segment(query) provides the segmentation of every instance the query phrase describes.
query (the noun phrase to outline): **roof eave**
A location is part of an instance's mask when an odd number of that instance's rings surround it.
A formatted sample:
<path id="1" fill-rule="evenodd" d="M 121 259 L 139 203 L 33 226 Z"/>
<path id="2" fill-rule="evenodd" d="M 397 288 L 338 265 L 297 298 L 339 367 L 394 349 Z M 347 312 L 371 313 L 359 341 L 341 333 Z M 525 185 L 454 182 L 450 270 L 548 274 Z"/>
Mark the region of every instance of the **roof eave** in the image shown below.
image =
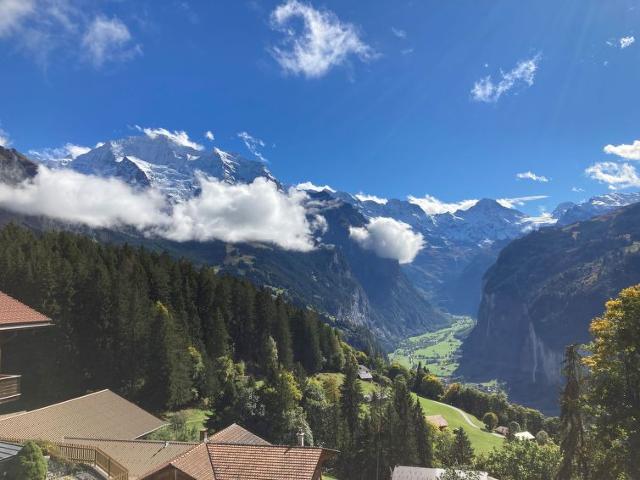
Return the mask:
<path id="1" fill-rule="evenodd" d="M 24 322 L 9 324 L 4 324 L 0 325 L 0 331 L 12 331 L 32 329 L 45 327 L 52 326 L 53 322 L 49 320 L 45 322 Z"/>

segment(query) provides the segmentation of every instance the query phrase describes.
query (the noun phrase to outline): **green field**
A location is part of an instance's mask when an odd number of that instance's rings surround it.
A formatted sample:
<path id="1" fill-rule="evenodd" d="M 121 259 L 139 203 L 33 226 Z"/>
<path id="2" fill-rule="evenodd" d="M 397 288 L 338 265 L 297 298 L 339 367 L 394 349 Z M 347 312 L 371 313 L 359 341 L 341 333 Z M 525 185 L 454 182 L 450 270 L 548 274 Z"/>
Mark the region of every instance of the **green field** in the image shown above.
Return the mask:
<path id="1" fill-rule="evenodd" d="M 426 415 L 441 415 L 446 419 L 449 424 L 449 430 L 452 431 L 457 428 L 462 427 L 467 433 L 476 454 L 489 452 L 495 447 L 500 448 L 503 443 L 503 439 L 485 431 L 482 422 L 473 415 L 467 414 L 467 415 L 475 427 L 470 426 L 460 413 L 452 407 L 448 405 L 421 397 L 418 397 L 421 404 Z"/>
<path id="2" fill-rule="evenodd" d="M 421 397 L 416 396 L 420 402 L 426 415 L 441 415 L 446 419 L 449 424 L 449 430 L 452 431 L 461 426 L 467 433 L 474 449 L 478 453 L 486 453 L 490 451 L 495 447 L 502 447 L 503 439 L 485 431 L 482 422 L 474 416 L 470 414 L 466 414 L 475 427 L 468 424 L 461 414 L 451 406 Z M 321 373 L 314 376 L 319 379 L 330 377 L 336 377 L 339 385 L 343 382 L 344 375 L 340 373 Z M 363 388 L 363 393 L 372 393 L 377 387 L 376 383 L 359 381 Z"/>
<path id="3" fill-rule="evenodd" d="M 469 317 L 455 317 L 454 323 L 450 326 L 434 332 L 430 332 L 417 336 L 408 338 L 401 342 L 396 350 L 388 356 L 391 361 L 396 361 L 408 368 L 416 367 L 420 362 L 434 374 L 441 377 L 450 377 L 458 366 L 459 351 L 462 341 L 474 326 L 474 320 Z"/>

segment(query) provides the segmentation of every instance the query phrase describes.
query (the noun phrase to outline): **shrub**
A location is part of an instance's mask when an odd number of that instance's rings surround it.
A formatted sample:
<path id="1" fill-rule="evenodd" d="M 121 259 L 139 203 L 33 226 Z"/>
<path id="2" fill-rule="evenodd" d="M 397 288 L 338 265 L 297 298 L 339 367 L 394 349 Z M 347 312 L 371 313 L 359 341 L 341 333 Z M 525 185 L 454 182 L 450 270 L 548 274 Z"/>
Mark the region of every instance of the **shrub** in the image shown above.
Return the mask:
<path id="1" fill-rule="evenodd" d="M 498 423 L 498 418 L 496 414 L 492 412 L 488 412 L 483 416 L 482 420 L 485 425 L 486 429 L 490 432 L 491 432 L 497 427 Z"/>
<path id="2" fill-rule="evenodd" d="M 545 445 L 549 442 L 550 438 L 547 432 L 543 430 L 540 430 L 536 435 L 536 440 L 539 445 Z"/>
<path id="3" fill-rule="evenodd" d="M 13 461 L 10 478 L 25 480 L 45 480 L 47 472 L 47 463 L 39 446 L 33 442 L 27 442 Z"/>

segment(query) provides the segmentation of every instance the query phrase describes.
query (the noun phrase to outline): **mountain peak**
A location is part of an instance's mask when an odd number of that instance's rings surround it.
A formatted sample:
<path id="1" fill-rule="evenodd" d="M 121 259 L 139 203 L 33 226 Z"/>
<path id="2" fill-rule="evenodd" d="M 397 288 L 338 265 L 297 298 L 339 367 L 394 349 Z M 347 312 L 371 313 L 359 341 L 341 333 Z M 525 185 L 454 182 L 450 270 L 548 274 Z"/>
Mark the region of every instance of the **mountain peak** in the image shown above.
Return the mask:
<path id="1" fill-rule="evenodd" d="M 136 135 L 108 141 L 95 147 L 87 152 L 65 162 L 55 162 L 51 167 L 58 168 L 69 168 L 84 174 L 117 178 L 133 186 L 140 187 L 155 187 L 173 201 L 190 198 L 198 194 L 199 190 L 198 176 L 202 174 L 231 184 L 240 183 L 250 183 L 260 176 L 278 183 L 262 162 L 246 159 L 239 155 L 226 152 L 216 147 L 208 151 L 189 141 L 183 132 L 151 131 L 144 130 L 144 135 Z"/>

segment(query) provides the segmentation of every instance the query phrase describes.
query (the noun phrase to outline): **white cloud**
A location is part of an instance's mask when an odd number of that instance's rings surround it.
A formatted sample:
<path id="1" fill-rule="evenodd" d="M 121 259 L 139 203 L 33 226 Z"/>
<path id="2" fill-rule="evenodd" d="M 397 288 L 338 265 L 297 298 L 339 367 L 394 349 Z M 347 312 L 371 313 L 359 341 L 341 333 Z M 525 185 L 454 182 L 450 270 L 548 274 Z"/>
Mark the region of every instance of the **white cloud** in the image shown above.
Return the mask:
<path id="1" fill-rule="evenodd" d="M 243 142 L 248 150 L 255 156 L 264 162 L 267 162 L 267 160 L 260 151 L 260 149 L 265 147 L 266 145 L 264 141 L 251 135 L 248 132 L 244 131 L 237 134 L 237 135 Z"/>
<path id="2" fill-rule="evenodd" d="M 391 218 L 383 217 L 376 217 L 369 220 L 369 223 L 364 227 L 350 227 L 350 237 L 362 247 L 366 249 L 374 251 L 379 257 L 394 259 L 402 264 L 411 263 L 419 252 L 424 246 L 424 239 L 422 234 L 414 232 L 409 225 Z"/>
<path id="3" fill-rule="evenodd" d="M 25 18 L 34 13 L 35 7 L 35 0 L 2 0 L 0 3 L 0 37 L 2 37 L 10 34 L 20 27 L 21 23 Z"/>
<path id="4" fill-rule="evenodd" d="M 40 150 L 29 150 L 29 154 L 37 161 L 46 163 L 53 162 L 63 162 L 72 160 L 83 154 L 89 152 L 92 148 L 68 143 L 63 146 L 55 148 L 47 148 Z"/>
<path id="5" fill-rule="evenodd" d="M 191 140 L 185 131 L 176 130 L 172 132 L 164 128 L 143 128 L 137 125 L 134 128 L 144 133 L 149 137 L 153 139 L 157 138 L 158 136 L 162 136 L 166 137 L 176 144 L 186 147 L 201 151 L 204 150 L 204 146 Z"/>
<path id="6" fill-rule="evenodd" d="M 426 195 L 423 197 L 408 196 L 408 201 L 413 204 L 417 205 L 427 214 L 432 215 L 446 213 L 452 213 L 459 210 L 466 210 L 474 206 L 479 200 L 474 199 L 450 203 L 444 202 L 431 195 Z"/>
<path id="7" fill-rule="evenodd" d="M 628 160 L 640 160 L 640 140 L 636 140 L 630 145 L 626 144 L 616 145 L 609 144 L 604 147 L 604 152 L 608 154 L 612 154 Z"/>
<path id="8" fill-rule="evenodd" d="M 253 241 L 274 243 L 285 249 L 308 251 L 314 248 L 312 240 L 312 228 L 307 218 L 304 203 L 307 198 L 305 193 L 292 188 L 286 193 L 279 191 L 275 183 L 260 177 L 250 184 L 230 185 L 215 179 L 200 178 L 202 193 L 198 196 L 175 206 L 172 217 L 172 224 L 165 233 L 167 237 L 178 241 L 219 239 L 230 242 L 248 242 Z"/>
<path id="9" fill-rule="evenodd" d="M 601 183 L 607 184 L 611 190 L 633 187 L 640 187 L 640 179 L 634 166 L 627 163 L 603 162 L 599 162 L 586 169 L 585 172 L 589 178 L 593 179 Z"/>
<path id="10" fill-rule="evenodd" d="M 68 222 L 83 224 L 95 228 L 128 225 L 144 230 L 164 222 L 167 217 L 162 213 L 166 200 L 158 193 L 151 190 L 139 192 L 118 180 L 83 175 L 66 169 L 52 170 L 40 165 L 37 176 L 33 180 L 16 187 L 0 184 L 0 205 L 10 210 L 25 214 L 41 215 Z"/>
<path id="11" fill-rule="evenodd" d="M 130 31 L 122 21 L 115 17 L 110 19 L 101 14 L 97 2 L 79 2 L 75 0 L 0 0 L 0 37 L 10 38 L 16 45 L 16 50 L 28 55 L 45 68 L 54 60 L 59 63 L 72 58 L 88 59 L 97 68 L 110 61 L 127 60 L 141 53 L 141 46 L 134 43 Z"/>
<path id="12" fill-rule="evenodd" d="M 523 232 L 530 232 L 538 229 L 542 227 L 549 226 L 557 224 L 558 219 L 553 217 L 552 213 L 543 211 L 537 216 L 532 216 L 523 218 L 520 223 L 524 225 Z"/>
<path id="13" fill-rule="evenodd" d="M 530 171 L 525 171 L 527 172 L 522 172 L 517 174 L 516 177 L 519 179 L 526 179 L 531 180 L 537 182 L 541 182 L 545 183 L 550 181 L 549 180 L 546 176 L 540 175 L 538 175 Z"/>
<path id="14" fill-rule="evenodd" d="M 399 38 L 404 39 L 407 37 L 407 34 L 405 30 L 400 29 L 393 27 L 391 27 L 392 34 Z"/>
<path id="15" fill-rule="evenodd" d="M 475 83 L 471 91 L 472 98 L 477 101 L 488 103 L 496 102 L 505 94 L 518 85 L 522 84 L 530 87 L 533 85 L 539 62 L 541 57 L 540 53 L 532 58 L 521 61 L 509 72 L 500 72 L 501 79 L 495 84 L 491 76 L 487 76 Z"/>
<path id="16" fill-rule="evenodd" d="M 619 43 L 620 49 L 624 49 L 632 45 L 635 41 L 635 37 L 633 36 L 626 36 L 619 39 Z"/>
<path id="17" fill-rule="evenodd" d="M 130 59 L 141 53 L 141 46 L 133 44 L 131 34 L 128 28 L 121 20 L 116 17 L 110 19 L 99 14 L 88 27 L 82 39 L 82 45 L 85 49 L 93 65 L 98 68 L 109 62 Z"/>
<path id="18" fill-rule="evenodd" d="M 575 187 L 575 186 L 571 188 L 571 191 L 575 193 L 581 193 L 585 191 L 583 188 L 577 187 Z"/>
<path id="19" fill-rule="evenodd" d="M 271 52 L 274 58 L 286 72 L 311 78 L 316 78 L 325 75 L 331 68 L 341 65 L 347 61 L 350 56 L 355 56 L 364 61 L 372 59 L 375 55 L 373 49 L 362 41 L 356 27 L 351 24 L 342 22 L 332 11 L 315 9 L 309 4 L 294 0 L 287 0 L 276 8 L 271 14 L 271 23 L 273 28 L 285 34 L 285 38 L 281 45 L 272 47 Z M 292 25 L 294 18 L 302 21 L 303 27 L 301 31 L 295 29 Z"/>
<path id="20" fill-rule="evenodd" d="M 215 139 L 214 133 L 212 131 L 208 130 L 209 131 L 206 131 L 204 135 L 206 139 L 211 140 L 209 141 L 214 141 Z"/>
<path id="21" fill-rule="evenodd" d="M 353 196 L 362 202 L 371 201 L 380 204 L 384 205 L 388 203 L 388 199 L 379 197 L 375 195 L 373 195 L 365 194 L 361 192 Z"/>
<path id="22" fill-rule="evenodd" d="M 301 183 L 295 186 L 299 190 L 306 191 L 310 191 L 321 192 L 326 190 L 332 193 L 336 191 L 328 185 L 318 186 L 309 181 Z"/>
<path id="23" fill-rule="evenodd" d="M 532 196 L 528 196 L 509 198 L 502 198 L 496 200 L 499 204 L 506 208 L 514 208 L 518 206 L 522 206 L 526 203 L 532 201 L 536 201 L 548 198 L 548 195 L 534 195 Z"/>
<path id="24" fill-rule="evenodd" d="M 9 134 L 4 130 L 0 128 L 0 146 L 7 148 L 12 144 Z"/>
<path id="25" fill-rule="evenodd" d="M 314 248 L 314 230 L 326 226 L 325 219 L 304 207 L 308 197 L 304 192 L 292 189 L 288 192 L 281 192 L 274 182 L 260 177 L 250 184 L 230 185 L 215 179 L 200 178 L 201 195 L 171 206 L 162 194 L 152 189 L 141 190 L 133 188 L 119 180 L 85 175 L 66 169 L 53 170 L 41 165 L 36 177 L 17 186 L 0 184 L 0 206 L 22 214 L 42 215 L 66 222 L 87 225 L 94 228 L 134 227 L 149 235 L 157 235 L 177 241 L 196 240 L 200 241 L 216 239 L 229 242 L 267 242 L 289 250 L 308 251 Z"/>

